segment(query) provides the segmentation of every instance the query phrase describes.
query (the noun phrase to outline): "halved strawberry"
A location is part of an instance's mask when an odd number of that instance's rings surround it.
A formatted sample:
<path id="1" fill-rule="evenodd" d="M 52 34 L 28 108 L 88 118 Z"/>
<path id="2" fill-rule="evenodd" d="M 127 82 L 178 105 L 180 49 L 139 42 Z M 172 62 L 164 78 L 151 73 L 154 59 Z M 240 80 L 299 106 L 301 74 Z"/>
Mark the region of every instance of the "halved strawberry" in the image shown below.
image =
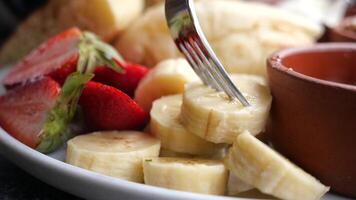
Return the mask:
<path id="1" fill-rule="evenodd" d="M 123 63 L 122 69 L 123 67 L 123 71 L 122 73 L 118 73 L 109 68 L 101 67 L 96 68 L 95 72 L 95 76 L 93 80 L 102 83 L 116 88 L 122 91 L 128 95 L 132 97 L 133 97 L 135 91 L 141 79 L 147 74 L 149 70 L 145 67 L 140 65 L 128 63 L 124 64 Z"/>
<path id="2" fill-rule="evenodd" d="M 46 77 L 44 78 L 26 85 L 17 87 L 0 97 L 0 126 L 17 139 L 23 143 L 33 148 L 34 148 L 40 143 L 40 133 L 45 123 L 47 114 L 55 105 L 60 93 L 60 87 L 56 81 Z"/>
<path id="3" fill-rule="evenodd" d="M 86 85 L 82 93 L 79 103 L 82 107 L 87 124 L 94 130 L 122 130 L 137 129 L 141 128 L 145 123 L 147 114 L 127 95 L 116 88 L 92 81 L 89 81 Z"/>
<path id="4" fill-rule="evenodd" d="M 75 71 L 75 67 L 77 63 L 79 57 L 78 44 L 83 33 L 77 28 L 71 28 L 49 39 L 43 43 L 37 48 L 35 49 L 27 56 L 21 61 L 12 67 L 12 68 L 3 81 L 3 84 L 8 87 L 31 80 L 44 75 L 49 75 L 61 83 L 65 79 L 64 75 L 65 76 Z M 65 70 L 62 69 L 64 66 Z M 58 76 L 58 71 L 60 73 Z"/>

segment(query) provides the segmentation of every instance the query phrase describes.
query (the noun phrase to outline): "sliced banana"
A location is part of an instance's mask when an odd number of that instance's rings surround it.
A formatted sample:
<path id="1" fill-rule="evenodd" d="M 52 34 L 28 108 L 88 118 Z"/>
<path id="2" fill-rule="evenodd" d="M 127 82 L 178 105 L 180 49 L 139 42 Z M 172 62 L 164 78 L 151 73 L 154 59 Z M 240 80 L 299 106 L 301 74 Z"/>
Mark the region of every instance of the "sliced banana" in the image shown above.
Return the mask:
<path id="1" fill-rule="evenodd" d="M 239 194 L 243 192 L 249 191 L 255 188 L 251 185 L 246 183 L 236 176 L 234 173 L 230 172 L 227 187 L 227 194 L 230 196 L 234 196 Z"/>
<path id="2" fill-rule="evenodd" d="M 176 152 L 162 148 L 161 147 L 159 157 L 168 157 L 183 158 L 194 158 L 194 156 L 189 154 Z"/>
<path id="3" fill-rule="evenodd" d="M 322 184 L 316 179 L 296 166 L 279 154 L 260 141 L 252 135 L 247 132 L 245 132 L 237 137 L 229 153 L 227 164 L 231 171 L 238 177 L 245 182 L 254 186 L 262 192 L 268 194 L 275 196 L 281 199 L 290 200 L 318 200 L 330 189 Z"/>
<path id="4" fill-rule="evenodd" d="M 149 112 L 151 108 L 153 101 L 163 96 L 183 93 L 185 84 L 190 82 L 199 80 L 199 79 L 186 60 L 182 59 L 169 59 L 161 62 L 153 69 L 143 79 L 139 84 L 135 92 L 135 100 L 145 111 Z"/>
<path id="5" fill-rule="evenodd" d="M 160 138 L 161 142 L 162 148 L 176 152 L 194 155 L 211 155 L 215 154 L 223 149 L 226 146 L 222 144 L 215 144 L 207 141 L 186 130 L 181 124 L 179 120 L 180 110 L 182 103 L 182 95 L 174 95 L 172 96 L 166 96 L 154 101 L 153 106 L 150 113 L 151 119 L 150 124 L 150 128 L 151 134 L 155 135 L 156 137 Z"/>
<path id="6" fill-rule="evenodd" d="M 159 157 L 167 157 L 186 158 L 191 158 L 200 159 L 219 160 L 224 160 L 228 153 L 228 147 L 227 147 L 218 151 L 213 154 L 209 155 L 194 155 L 183 153 L 176 152 L 169 150 L 161 148 Z"/>
<path id="7" fill-rule="evenodd" d="M 237 135 L 246 130 L 255 135 L 258 134 L 264 130 L 268 116 L 272 99 L 266 81 L 261 77 L 254 75 L 249 75 L 235 74 L 231 76 L 233 82 L 240 90 L 247 99 L 251 106 L 243 107 L 239 102 L 230 100 L 225 93 L 216 91 L 200 83 L 191 83 L 187 85 L 183 97 L 183 102 L 181 110 L 181 122 L 186 129 L 202 138 L 215 143 L 225 143 L 232 144 Z"/>
<path id="8" fill-rule="evenodd" d="M 146 184 L 173 189 L 184 191 L 194 192 L 207 194 L 224 195 L 228 173 L 224 165 L 221 161 L 205 160 L 196 159 L 174 158 L 150 158 L 144 159 L 143 165 L 144 173 L 144 179 Z"/>
<path id="9" fill-rule="evenodd" d="M 97 132 L 90 134 L 78 136 L 68 141 L 68 145 L 66 155 L 66 162 L 73 165 L 96 172 L 110 176 L 136 182 L 143 182 L 143 177 L 142 160 L 146 157 L 156 157 L 159 155 L 160 145 L 160 141 L 157 139 L 145 133 L 134 131 L 107 131 L 105 132 Z"/>

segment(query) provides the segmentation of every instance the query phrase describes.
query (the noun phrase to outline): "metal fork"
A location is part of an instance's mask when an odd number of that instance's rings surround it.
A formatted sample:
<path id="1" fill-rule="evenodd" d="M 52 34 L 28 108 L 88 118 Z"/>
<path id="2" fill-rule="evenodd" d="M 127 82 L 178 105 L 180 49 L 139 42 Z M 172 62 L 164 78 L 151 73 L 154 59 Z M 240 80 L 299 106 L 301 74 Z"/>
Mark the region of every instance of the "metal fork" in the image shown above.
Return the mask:
<path id="1" fill-rule="evenodd" d="M 183 54 L 199 77 L 200 77 L 204 84 L 209 86 L 218 91 L 223 91 L 233 100 L 238 99 L 245 107 L 250 105 L 246 99 L 233 83 L 226 72 L 223 66 L 208 43 L 199 24 L 194 5 L 193 0 L 165 0 L 165 12 L 167 23 L 173 38 L 178 48 Z"/>

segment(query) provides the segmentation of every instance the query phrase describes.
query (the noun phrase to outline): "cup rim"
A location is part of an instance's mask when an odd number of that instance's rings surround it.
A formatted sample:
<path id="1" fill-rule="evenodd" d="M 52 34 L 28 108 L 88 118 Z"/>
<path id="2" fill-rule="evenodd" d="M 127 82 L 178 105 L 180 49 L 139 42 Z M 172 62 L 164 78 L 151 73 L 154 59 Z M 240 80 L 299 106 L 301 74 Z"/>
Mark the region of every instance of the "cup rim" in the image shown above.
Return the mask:
<path id="1" fill-rule="evenodd" d="M 340 42 L 336 43 L 330 43 L 316 44 L 307 46 L 291 48 L 288 48 L 277 51 L 270 56 L 267 60 L 267 66 L 273 69 L 283 73 L 294 79 L 298 79 L 299 80 L 308 82 L 312 84 L 316 84 L 334 88 L 339 89 L 347 90 L 351 91 L 356 92 L 356 85 L 354 85 L 325 80 L 309 76 L 298 72 L 289 67 L 285 66 L 282 62 L 283 59 L 289 56 L 301 53 L 325 52 L 339 50 L 348 51 L 346 50 L 351 50 L 356 52 L 356 43 L 348 42 Z"/>

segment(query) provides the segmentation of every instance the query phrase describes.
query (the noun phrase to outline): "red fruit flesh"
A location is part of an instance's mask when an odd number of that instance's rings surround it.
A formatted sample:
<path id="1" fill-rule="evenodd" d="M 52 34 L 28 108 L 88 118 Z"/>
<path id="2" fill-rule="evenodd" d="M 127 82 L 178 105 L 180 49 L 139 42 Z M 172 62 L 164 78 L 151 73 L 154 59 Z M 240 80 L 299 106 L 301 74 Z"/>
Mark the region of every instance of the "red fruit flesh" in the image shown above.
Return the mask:
<path id="1" fill-rule="evenodd" d="M 98 67 L 95 71 L 95 76 L 93 80 L 116 88 L 122 91 L 128 95 L 132 97 L 133 97 L 135 91 L 140 81 L 148 72 L 148 68 L 139 65 L 127 64 L 124 68 L 122 74 L 118 73 L 111 69 L 103 67 Z"/>
<path id="2" fill-rule="evenodd" d="M 96 130 L 122 130 L 137 129 L 141 128 L 145 123 L 147 114 L 127 95 L 116 88 L 92 81 L 89 81 L 86 85 L 82 93 L 79 103 L 82 107 L 84 114 L 86 122 L 91 129 Z"/>
<path id="3" fill-rule="evenodd" d="M 14 65 L 3 81 L 3 84 L 8 87 L 12 85 L 25 82 L 36 78 L 41 76 L 48 75 L 52 75 L 55 79 L 57 76 L 53 73 L 57 70 L 59 70 L 63 67 L 68 67 L 68 65 L 70 70 L 74 64 L 74 67 L 79 56 L 77 45 L 79 41 L 82 34 L 78 28 L 71 28 L 49 39 L 43 43 L 37 48 L 32 51 L 31 53 L 18 63 Z M 61 77 L 62 75 L 58 75 Z"/>
<path id="4" fill-rule="evenodd" d="M 48 112 L 55 104 L 60 92 L 60 87 L 57 82 L 49 78 L 46 77 L 35 82 L 29 83 L 23 86 L 19 86 L 0 97 L 0 126 L 10 134 L 21 142 L 33 148 L 35 148 L 40 141 L 39 135 L 41 130 L 42 129 Z"/>

